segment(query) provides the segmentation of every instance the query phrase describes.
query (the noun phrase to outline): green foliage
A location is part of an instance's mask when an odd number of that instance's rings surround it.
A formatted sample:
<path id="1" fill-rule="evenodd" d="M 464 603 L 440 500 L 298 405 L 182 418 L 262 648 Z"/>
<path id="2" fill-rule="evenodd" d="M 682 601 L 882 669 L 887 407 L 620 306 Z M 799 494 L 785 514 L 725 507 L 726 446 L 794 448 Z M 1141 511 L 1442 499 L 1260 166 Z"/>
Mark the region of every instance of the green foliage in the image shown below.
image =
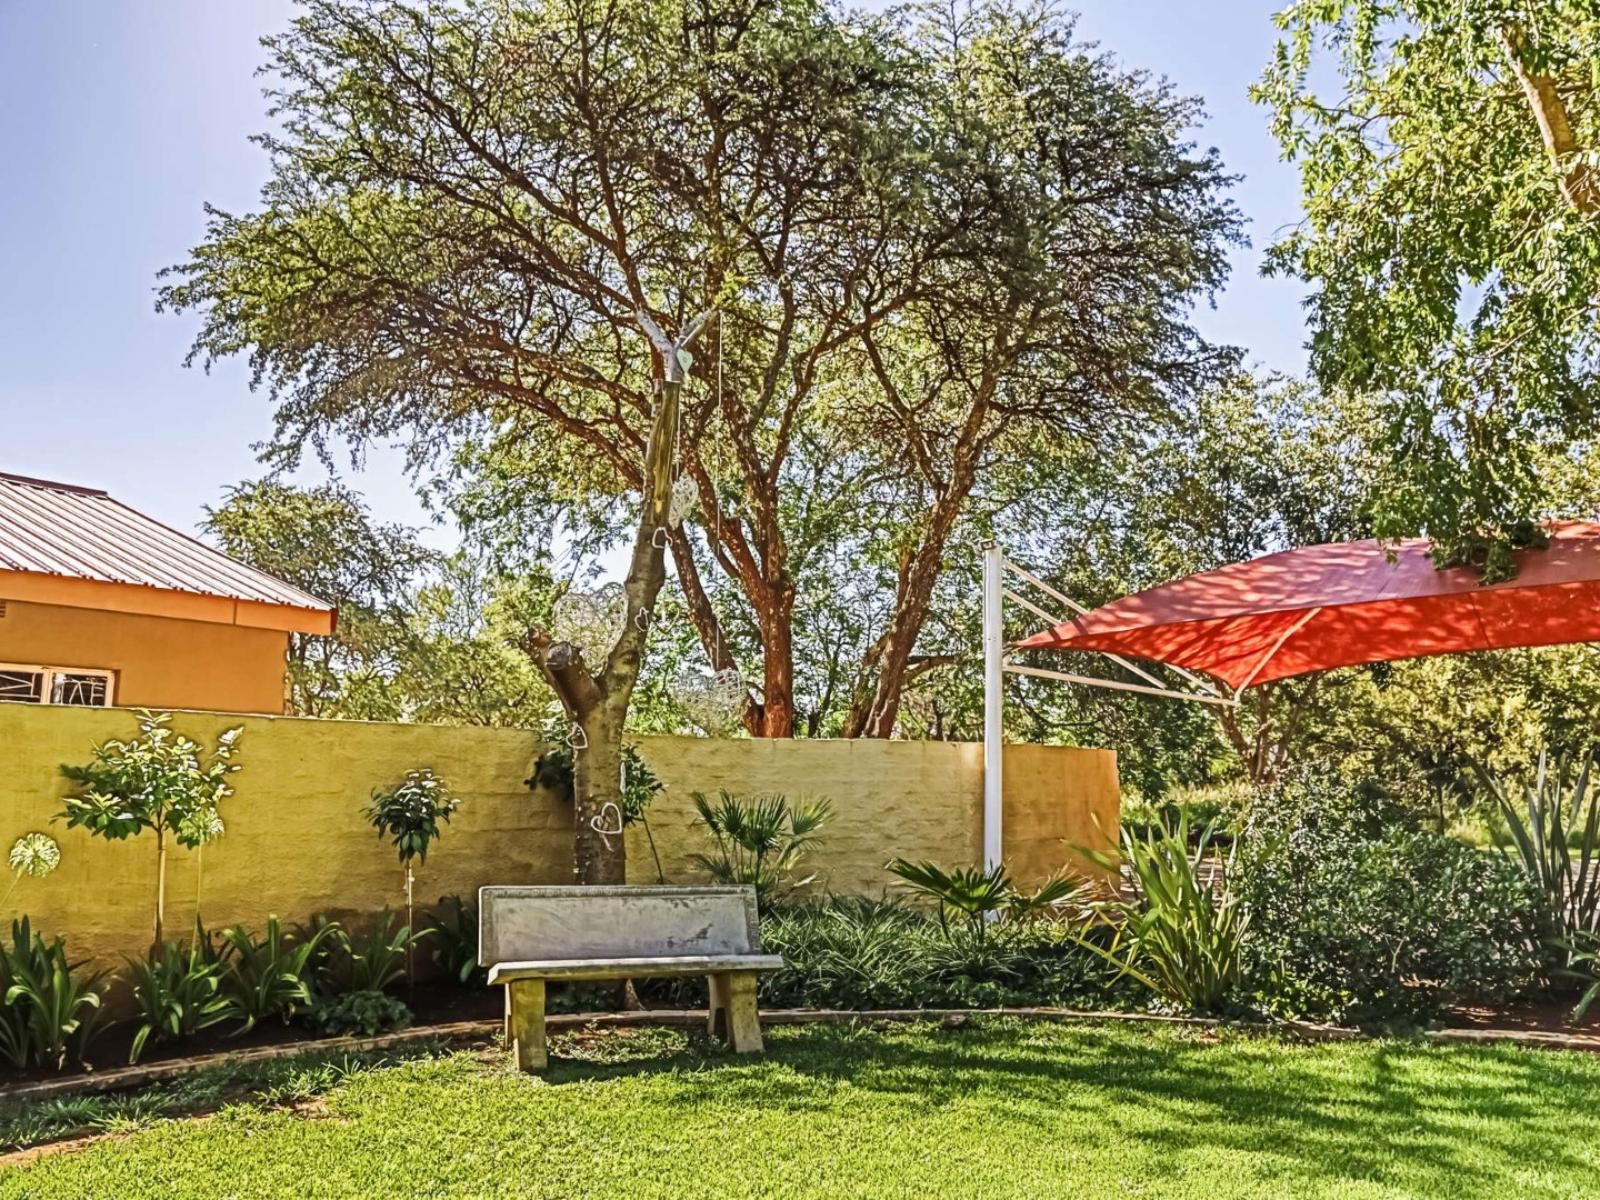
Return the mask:
<path id="1" fill-rule="evenodd" d="M 1324 386 L 1387 396 L 1384 444 L 1393 468 L 1374 498 L 1379 533 L 1432 535 L 1440 562 L 1472 562 L 1492 581 L 1512 572 L 1511 548 L 1539 540 L 1531 519 L 1545 515 L 1548 493 L 1537 468 L 1540 452 L 1592 436 L 1597 381 L 1593 297 L 1600 289 L 1600 235 L 1595 224 L 1596 71 L 1600 69 L 1600 28 L 1591 5 L 1554 0 L 1508 5 L 1481 0 L 1296 0 L 1276 17 L 1284 36 L 1254 95 L 1272 110 L 1272 128 L 1286 154 L 1301 163 L 1304 221 L 1270 250 L 1269 268 L 1310 280 L 1311 364 Z M 1529 89 L 1551 98 L 1574 140 L 1563 148 L 1543 145 Z"/>
<path id="2" fill-rule="evenodd" d="M 948 929 L 947 913 L 952 909 L 967 918 L 973 937 L 982 941 L 988 917 L 999 914 L 1021 916 L 1051 911 L 1070 902 L 1087 903 L 1095 889 L 1088 881 L 1064 872 L 1053 876 L 1031 892 L 1024 892 L 1016 886 L 1001 863 L 983 871 L 973 866 L 946 870 L 928 861 L 914 863 L 898 858 L 887 864 L 887 869 L 902 880 L 910 890 L 935 900 L 940 927 Z"/>
<path id="3" fill-rule="evenodd" d="M 264 1020 L 279 1016 L 286 1024 L 300 1009 L 313 1003 L 317 974 L 315 956 L 323 940 L 332 933 L 329 925 L 300 936 L 285 931 L 276 915 L 270 916 L 259 940 L 243 927 L 233 926 L 221 932 L 223 961 L 220 990 L 229 1003 L 228 1016 L 241 1022 L 238 1033 L 246 1032 Z"/>
<path id="4" fill-rule="evenodd" d="M 243 729 L 235 728 L 222 733 L 211 751 L 171 729 L 171 713 L 138 712 L 139 737 L 126 741 L 111 739 L 94 749 L 92 762 L 86 766 L 61 765 L 61 774 L 81 787 L 79 794 L 67 797 L 57 818 L 109 840 L 122 840 L 148 829 L 171 833 L 180 844 L 193 849 L 220 834 L 219 803 L 233 792 L 226 778 L 241 768 L 231 760 Z"/>
<path id="5" fill-rule="evenodd" d="M 443 975 L 464 985 L 480 984 L 486 981 L 486 969 L 478 964 L 478 919 L 476 909 L 457 895 L 440 897 L 437 906 L 427 914 L 428 923 L 418 938 L 429 945 L 431 960 Z"/>
<path id="6" fill-rule="evenodd" d="M 760 979 L 760 1002 L 773 1006 L 859 1009 L 1023 1005 L 1051 1005 L 1092 1008 L 1124 1007 L 1136 999 L 1104 962 L 1081 946 L 1066 923 L 1054 921 L 1005 922 L 980 937 L 963 923 L 947 930 L 929 916 L 899 903 L 836 896 L 822 903 L 792 906 L 762 918 L 763 947 L 784 957 L 785 967 Z"/>
<path id="7" fill-rule="evenodd" d="M 1190 1012 L 1219 1013 L 1236 1003 L 1243 980 L 1243 946 L 1250 918 L 1238 895 L 1225 885 L 1217 891 L 1198 869 L 1211 843 L 1209 830 L 1192 839 L 1184 816 L 1176 826 L 1137 835 L 1125 831 L 1122 842 L 1123 856 L 1137 892 L 1133 900 L 1108 900 L 1097 907 L 1117 929 L 1111 945 L 1103 949 L 1088 945 L 1167 1002 Z M 1109 869 L 1118 867 L 1117 857 L 1099 852 L 1094 853 Z"/>
<path id="8" fill-rule="evenodd" d="M 227 778 L 241 767 L 232 761 L 242 729 L 228 729 L 219 735 L 215 747 L 208 752 L 200 744 L 171 730 L 171 713 L 154 714 L 142 708 L 137 711 L 139 736 L 127 741 L 111 739 L 94 749 L 92 762 L 85 766 L 61 765 L 61 774 L 81 787 L 77 794 L 66 797 L 59 819 L 108 840 L 123 840 L 150 829 L 156 838 L 159 856 L 165 854 L 165 839 L 169 834 L 191 850 L 214 840 L 224 832 L 219 803 L 234 792 Z M 162 943 L 165 870 L 158 872 L 153 946 Z"/>
<path id="9" fill-rule="evenodd" d="M 1600 795 L 1589 788 L 1593 756 L 1587 753 L 1576 767 L 1559 758 L 1548 768 L 1542 751 L 1533 780 L 1524 785 L 1521 806 L 1513 800 L 1514 786 L 1495 778 L 1487 768 L 1475 763 L 1479 778 L 1498 806 L 1513 848 L 1526 874 L 1542 894 L 1548 910 L 1556 916 L 1562 942 L 1591 944 L 1600 931 Z"/>
<path id="10" fill-rule="evenodd" d="M 440 821 L 447 822 L 459 806 L 459 800 L 449 795 L 446 785 L 428 767 L 407 772 L 403 781 L 391 791 L 377 791 L 364 813 L 381 838 L 388 837 L 396 848 L 400 862 L 409 865 L 413 859 L 424 863 L 429 845 L 440 836 Z"/>
<path id="11" fill-rule="evenodd" d="M 1235 883 L 1251 915 L 1246 968 L 1258 1002 L 1275 1013 L 1361 1025 L 1405 1024 L 1427 1019 L 1447 1003 L 1504 1003 L 1537 984 L 1547 971 L 1552 917 L 1519 866 L 1503 855 L 1476 851 L 1451 838 L 1406 827 L 1403 816 L 1374 793 L 1357 791 L 1338 778 L 1308 773 L 1259 798 L 1239 840 Z"/>
<path id="12" fill-rule="evenodd" d="M 786 900 L 792 892 L 809 884 L 815 877 L 793 878 L 807 852 L 820 841 L 820 832 L 831 816 L 831 804 L 827 800 L 791 805 L 783 795 L 769 794 L 740 797 L 723 789 L 715 803 L 699 791 L 692 794 L 699 822 L 715 842 L 715 854 L 693 854 L 690 859 L 719 884 L 743 884 L 753 886 L 761 910 Z"/>
<path id="13" fill-rule="evenodd" d="M 12 922 L 10 946 L 0 946 L 0 1056 L 16 1068 L 47 1067 L 60 1070 L 71 1059 L 80 1061 L 103 1021 L 104 972 L 82 973 L 83 963 L 68 960 L 64 939 L 59 936 L 48 942 L 32 928 L 27 916 Z"/>
<path id="14" fill-rule="evenodd" d="M 193 937 L 187 945 L 168 940 L 144 958 L 128 960 L 128 980 L 141 1022 L 131 1045 L 129 1063 L 138 1062 L 148 1042 L 180 1041 L 232 1017 L 235 1008 L 221 989 L 224 970 L 222 959 L 204 928 L 197 922 Z"/>
<path id="15" fill-rule="evenodd" d="M 408 925 L 401 923 L 399 917 L 387 909 L 355 930 L 345 923 L 331 922 L 319 916 L 310 930 L 299 934 L 304 939 L 316 938 L 318 949 L 314 957 L 316 973 L 315 990 L 319 996 L 337 996 L 355 992 L 383 991 L 406 974 L 408 950 L 415 940 Z"/>
<path id="16" fill-rule="evenodd" d="M 623 825 L 629 826 L 646 819 L 649 805 L 665 787 L 633 744 L 625 743 L 622 748 L 623 780 L 621 803 Z M 525 784 L 530 788 L 543 788 L 570 804 L 574 797 L 573 752 L 563 739 L 564 731 L 558 727 L 546 726 L 546 739 L 552 743 L 536 760 L 533 773 Z"/>
<path id="17" fill-rule="evenodd" d="M 314 1003 L 307 1015 L 308 1022 L 320 1033 L 327 1036 L 360 1036 L 369 1037 L 403 1028 L 411 1024 L 412 1012 L 404 1002 L 377 989 L 359 989 L 343 993 L 333 999 L 321 999 Z"/>

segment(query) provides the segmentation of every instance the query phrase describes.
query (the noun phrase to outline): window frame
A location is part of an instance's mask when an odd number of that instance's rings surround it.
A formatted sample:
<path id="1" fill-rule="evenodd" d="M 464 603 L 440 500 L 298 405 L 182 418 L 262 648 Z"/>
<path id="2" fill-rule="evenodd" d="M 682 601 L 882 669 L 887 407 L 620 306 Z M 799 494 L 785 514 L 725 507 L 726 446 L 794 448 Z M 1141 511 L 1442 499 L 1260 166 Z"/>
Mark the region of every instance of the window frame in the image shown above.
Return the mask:
<path id="1" fill-rule="evenodd" d="M 27 663 L 0 662 L 0 672 L 36 673 L 43 677 L 40 698 L 36 703 L 41 706 L 70 707 L 115 707 L 116 674 L 114 670 L 102 668 L 51 666 Z M 104 702 L 97 705 L 59 703 L 53 700 L 56 678 L 63 675 L 76 676 L 96 676 L 105 681 Z M 28 701 L 10 701 L 24 704 Z"/>

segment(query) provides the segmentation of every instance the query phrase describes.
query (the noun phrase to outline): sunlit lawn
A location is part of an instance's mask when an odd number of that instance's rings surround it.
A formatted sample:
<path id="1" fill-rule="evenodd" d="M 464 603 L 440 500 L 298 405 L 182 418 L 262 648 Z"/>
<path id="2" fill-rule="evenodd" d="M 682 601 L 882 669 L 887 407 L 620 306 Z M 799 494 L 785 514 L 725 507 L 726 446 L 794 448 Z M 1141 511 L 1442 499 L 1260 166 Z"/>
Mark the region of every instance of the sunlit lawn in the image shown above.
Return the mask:
<path id="1" fill-rule="evenodd" d="M 1566 1053 L 1364 1042 L 1302 1046 L 1264 1037 L 1125 1027 L 1074 1027 L 992 1020 L 952 1030 L 932 1025 L 873 1030 L 826 1026 L 770 1028 L 765 1059 L 733 1059 L 675 1031 L 649 1030 L 554 1041 L 567 1058 L 544 1080 L 510 1074 L 496 1057 L 463 1053 L 354 1074 L 312 1104 L 277 1110 L 243 1104 L 206 1117 L 174 1119 L 0 1172 L 2 1197 L 585 1197 L 654 1198 L 765 1197 L 1184 1198 L 1293 1197 L 1592 1197 L 1600 1194 L 1600 1057 Z"/>

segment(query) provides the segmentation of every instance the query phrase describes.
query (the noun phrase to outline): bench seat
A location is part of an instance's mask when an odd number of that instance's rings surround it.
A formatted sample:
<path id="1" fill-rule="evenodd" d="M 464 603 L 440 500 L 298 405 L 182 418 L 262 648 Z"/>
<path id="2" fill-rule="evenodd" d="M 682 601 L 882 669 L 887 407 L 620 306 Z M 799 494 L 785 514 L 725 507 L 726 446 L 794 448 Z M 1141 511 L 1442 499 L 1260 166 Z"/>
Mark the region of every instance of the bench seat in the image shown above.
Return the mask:
<path id="1" fill-rule="evenodd" d="M 490 985 L 504 984 L 516 980 L 539 978 L 555 981 L 625 979 L 637 977 L 699 975 L 738 971 L 775 971 L 783 966 L 782 956 L 765 954 L 739 955 L 639 957 L 620 957 L 608 959 L 560 959 L 502 962 L 490 968 L 488 979 Z"/>
<path id="2" fill-rule="evenodd" d="M 757 976 L 784 967 L 782 956 L 762 952 L 755 892 L 750 886 L 605 886 L 585 887 L 484 887 L 479 894 L 479 963 L 488 969 L 489 984 L 505 988 L 507 1041 L 519 1069 L 542 1070 L 548 1063 L 545 1032 L 546 989 L 548 983 L 703 975 L 707 979 L 709 1032 L 726 1039 L 736 1053 L 758 1053 L 763 1047 L 757 1007 Z"/>

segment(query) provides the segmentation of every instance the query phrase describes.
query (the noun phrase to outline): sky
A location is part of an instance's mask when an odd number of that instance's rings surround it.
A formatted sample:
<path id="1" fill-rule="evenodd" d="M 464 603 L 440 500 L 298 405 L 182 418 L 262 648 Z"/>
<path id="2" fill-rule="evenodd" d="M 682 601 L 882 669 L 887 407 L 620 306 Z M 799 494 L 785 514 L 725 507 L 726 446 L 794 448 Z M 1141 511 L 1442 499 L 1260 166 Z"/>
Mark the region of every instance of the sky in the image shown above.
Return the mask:
<path id="1" fill-rule="evenodd" d="M 97 487 L 177 528 L 191 532 L 228 485 L 263 473 L 252 447 L 271 434 L 270 404 L 249 388 L 248 364 L 231 360 L 206 371 L 183 365 L 198 319 L 153 311 L 158 270 L 180 261 L 203 234 L 205 203 L 236 211 L 250 210 L 267 173 L 265 155 L 247 139 L 266 127 L 258 38 L 284 27 L 295 6 L 285 0 L 0 0 L 0 369 L 0 471 Z M 1243 347 L 1257 365 L 1293 374 L 1304 370 L 1302 291 L 1296 283 L 1259 277 L 1260 255 L 1278 231 L 1299 219 L 1297 178 L 1266 131 L 1266 115 L 1245 96 L 1272 51 L 1274 0 L 1077 0 L 1079 36 L 1203 99 L 1209 116 L 1195 140 L 1218 148 L 1230 172 L 1243 177 L 1232 192 L 1254 243 L 1235 254 L 1231 284 L 1196 322 L 1211 339 Z M 351 481 L 383 519 L 424 523 L 396 453 L 379 451 Z M 308 482 L 323 477 L 313 466 L 301 472 Z"/>

